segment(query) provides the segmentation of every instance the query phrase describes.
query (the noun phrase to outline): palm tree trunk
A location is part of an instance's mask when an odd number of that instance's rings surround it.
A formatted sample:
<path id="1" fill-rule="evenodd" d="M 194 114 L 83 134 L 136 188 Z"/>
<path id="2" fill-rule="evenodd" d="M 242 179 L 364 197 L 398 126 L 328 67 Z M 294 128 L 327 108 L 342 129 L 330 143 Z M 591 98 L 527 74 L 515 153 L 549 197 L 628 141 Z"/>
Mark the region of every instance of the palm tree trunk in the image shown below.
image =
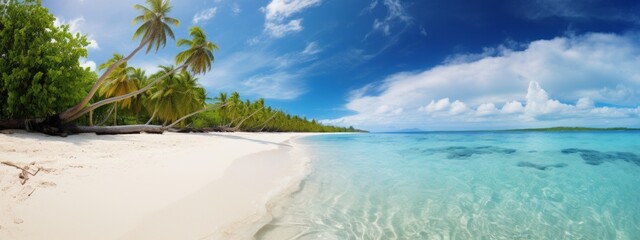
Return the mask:
<path id="1" fill-rule="evenodd" d="M 90 126 L 93 126 L 93 111 L 90 111 L 89 116 L 90 124 L 89 122 Z"/>
<path id="2" fill-rule="evenodd" d="M 265 128 L 267 123 L 273 119 L 277 114 L 278 113 L 274 113 L 270 118 L 265 121 L 260 125 L 261 127 L 259 131 L 260 132 L 262 132 L 264 128 Z"/>
<path id="3" fill-rule="evenodd" d="M 117 107 L 118 102 L 115 102 L 114 105 L 115 112 L 114 113 L 114 126 L 117 126 L 117 110 L 118 112 Z"/>
<path id="4" fill-rule="evenodd" d="M 145 124 L 145 125 L 149 125 L 155 117 L 157 113 L 157 111 L 159 110 L 155 109 L 151 117 Z"/>
<path id="5" fill-rule="evenodd" d="M 185 64 L 183 64 L 173 70 L 158 78 L 157 78 L 146 86 L 136 91 L 123 95 L 102 100 L 91 105 L 78 112 L 74 115 L 68 118 L 62 119 L 63 123 L 67 123 L 76 119 L 94 109 L 104 105 L 129 98 L 137 95 L 150 89 L 151 87 L 170 75 L 183 68 L 184 68 Z"/>
<path id="6" fill-rule="evenodd" d="M 78 118 L 75 117 L 89 102 L 92 99 L 96 92 L 105 80 L 110 73 L 117 67 L 123 63 L 131 59 L 135 55 L 147 44 L 149 40 L 146 40 L 141 42 L 139 46 L 126 57 L 118 61 L 107 68 L 107 69 L 94 84 L 88 94 L 83 98 L 81 102 L 74 106 L 68 109 L 59 115 L 59 118 L 65 123 L 69 122 Z"/>
<path id="7" fill-rule="evenodd" d="M 168 129 L 174 126 L 178 123 L 192 116 L 208 110 L 223 107 L 227 105 L 228 104 L 223 104 L 225 105 L 213 105 L 202 109 L 195 112 L 189 114 L 177 120 L 170 125 L 165 127 L 164 128 L 164 129 Z"/>
<path id="8" fill-rule="evenodd" d="M 114 110 L 114 107 L 112 107 L 108 113 L 101 122 L 97 124 L 97 126 L 101 126 L 105 124 L 109 119 Z"/>
<path id="9" fill-rule="evenodd" d="M 234 128 L 235 129 L 239 129 L 246 120 L 247 120 L 259 112 L 263 109 L 265 108 L 263 107 L 261 107 L 261 108 L 251 114 L 247 117 L 241 120 Z"/>

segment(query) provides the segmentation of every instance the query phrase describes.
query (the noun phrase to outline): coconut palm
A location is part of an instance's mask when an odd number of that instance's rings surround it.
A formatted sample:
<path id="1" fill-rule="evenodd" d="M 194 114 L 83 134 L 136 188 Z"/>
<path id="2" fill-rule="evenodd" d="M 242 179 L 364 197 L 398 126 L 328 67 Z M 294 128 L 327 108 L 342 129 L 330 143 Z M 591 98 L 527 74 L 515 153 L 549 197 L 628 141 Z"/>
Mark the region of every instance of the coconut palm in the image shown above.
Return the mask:
<path id="1" fill-rule="evenodd" d="M 227 104 L 228 112 L 228 117 L 231 121 L 225 126 L 230 127 L 240 114 L 242 102 L 241 100 L 238 92 L 232 92 L 232 93 L 228 100 L 228 106 Z"/>
<path id="2" fill-rule="evenodd" d="M 119 96 L 132 92 L 138 89 L 135 83 L 130 80 L 130 73 L 134 71 L 134 68 L 130 67 L 124 62 L 111 72 L 99 90 L 99 95 L 107 98 Z M 120 108 L 129 108 L 131 105 L 131 98 L 114 102 L 114 125 L 117 125 L 117 115 L 118 105 L 120 102 Z M 100 65 L 98 69 L 102 70 L 106 68 L 116 62 L 121 60 L 123 56 L 119 54 L 114 54 L 113 57 L 106 62 Z"/>
<path id="3" fill-rule="evenodd" d="M 151 76 L 152 78 L 160 76 L 166 76 L 164 80 L 153 86 L 149 91 L 149 96 L 146 102 L 146 108 L 148 112 L 154 112 L 152 118 L 156 117 L 162 121 L 168 122 L 170 121 L 174 121 L 179 118 L 179 104 L 177 104 L 178 99 L 175 96 L 176 89 L 173 88 L 176 84 L 176 75 L 174 66 L 171 65 L 167 66 L 160 66 L 161 70 L 157 73 Z"/>
<path id="4" fill-rule="evenodd" d="M 160 46 L 165 46 L 167 36 L 174 38 L 170 25 L 179 26 L 179 20 L 166 16 L 171 11 L 170 0 L 146 0 L 148 7 L 137 5 L 133 7 L 142 11 L 141 15 L 134 18 L 133 23 L 142 23 L 134 34 L 134 39 L 142 36 L 139 46 L 135 49 L 126 57 L 114 62 L 109 66 L 92 87 L 88 94 L 83 98 L 81 102 L 65 111 L 59 115 L 60 119 L 64 122 L 69 122 L 74 120 L 91 110 L 84 111 L 88 108 L 95 109 L 96 107 L 91 108 L 93 105 L 84 108 L 89 102 L 106 79 L 111 73 L 114 70 L 123 63 L 129 60 L 143 48 L 147 45 L 147 53 L 153 46 L 158 50 Z"/>
<path id="5" fill-rule="evenodd" d="M 219 49 L 217 45 L 208 41 L 202 29 L 196 26 L 190 27 L 191 40 L 183 39 L 178 40 L 177 45 L 179 46 L 188 45 L 190 48 L 180 53 L 176 57 L 177 64 L 184 64 L 185 68 L 189 68 L 189 71 L 195 74 L 200 74 L 209 71 L 215 59 L 212 51 Z"/>
<path id="6" fill-rule="evenodd" d="M 147 54 L 155 45 L 155 49 L 157 52 L 162 45 L 163 48 L 166 44 L 167 36 L 175 40 L 174 34 L 170 26 L 170 25 L 179 26 L 180 22 L 176 19 L 166 15 L 171 11 L 170 0 L 146 0 L 148 7 L 143 6 L 138 4 L 134 5 L 134 9 L 141 10 L 142 14 L 133 19 L 133 24 L 142 23 L 141 25 L 134 34 L 134 39 L 141 37 L 141 45 L 147 45 Z"/>
<path id="7" fill-rule="evenodd" d="M 218 48 L 216 45 L 208 41 L 206 37 L 198 27 L 191 27 L 192 39 L 188 41 L 183 39 L 178 42 L 183 42 L 183 45 L 188 42 L 190 46 L 186 51 L 180 52 L 176 58 L 176 61 L 181 65 L 162 75 L 155 75 L 148 85 L 136 91 L 120 96 L 114 97 L 100 101 L 91 105 L 77 113 L 70 121 L 100 106 L 135 96 L 152 88 L 157 83 L 180 70 L 185 69 L 189 70 L 192 74 L 199 74 L 204 73 L 210 69 L 212 60 L 214 60 L 212 51 Z M 194 44 L 196 43 L 203 43 L 201 44 Z"/>
<path id="8" fill-rule="evenodd" d="M 214 98 L 214 100 L 216 100 L 218 104 L 223 105 L 226 107 L 222 107 L 218 110 L 220 114 L 222 121 L 222 125 L 225 125 L 226 123 L 227 114 L 228 110 L 228 107 L 226 106 L 228 102 L 227 95 L 227 93 L 220 92 L 218 97 Z"/>
<path id="9" fill-rule="evenodd" d="M 194 77 L 190 72 L 184 71 L 178 75 L 176 88 L 179 92 L 180 100 L 183 104 L 181 108 L 183 115 L 199 110 L 206 106 L 205 102 L 206 100 L 206 90 L 197 82 L 198 78 Z"/>
<path id="10" fill-rule="evenodd" d="M 143 87 L 147 84 L 148 78 L 146 75 L 146 71 L 140 68 L 136 68 L 131 71 L 129 79 L 136 85 L 136 89 L 139 89 Z M 129 109 L 136 115 L 136 119 L 138 119 L 138 115 L 144 110 L 144 102 L 147 96 L 146 94 L 141 94 L 131 98 L 131 104 Z"/>

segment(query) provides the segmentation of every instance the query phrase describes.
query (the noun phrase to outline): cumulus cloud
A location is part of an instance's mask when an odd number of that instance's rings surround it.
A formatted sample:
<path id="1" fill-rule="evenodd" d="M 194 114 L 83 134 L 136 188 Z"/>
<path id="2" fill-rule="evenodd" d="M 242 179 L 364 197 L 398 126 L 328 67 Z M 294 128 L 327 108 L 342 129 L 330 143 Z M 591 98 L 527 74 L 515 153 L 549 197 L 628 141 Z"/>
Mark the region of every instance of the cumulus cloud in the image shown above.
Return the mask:
<path id="1" fill-rule="evenodd" d="M 54 26 L 58 27 L 62 25 L 68 25 L 69 27 L 69 31 L 74 34 L 79 33 L 83 34 L 80 29 L 85 23 L 85 21 L 84 17 L 79 17 L 66 21 L 62 18 L 55 17 L 54 22 Z M 88 49 L 92 49 L 96 50 L 100 49 L 100 48 L 97 41 L 90 35 L 88 35 L 87 38 L 89 42 Z"/>
<path id="2" fill-rule="evenodd" d="M 320 4 L 322 0 L 273 0 L 265 7 L 261 9 L 265 14 L 265 27 L 264 31 L 269 35 L 276 38 L 282 37 L 289 33 L 301 31 L 303 28 L 301 24 L 303 18 L 299 18 L 291 20 L 289 19 L 293 14 L 298 13 L 310 7 L 316 6 Z"/>
<path id="3" fill-rule="evenodd" d="M 640 43 L 636 34 L 621 35 L 596 33 L 577 36 L 556 38 L 531 42 L 522 50 L 515 50 L 504 46 L 495 48 L 500 50 L 490 54 L 468 57 L 461 56 L 455 61 L 449 61 L 427 70 L 393 74 L 377 84 L 365 86 L 366 90 L 354 90 L 360 94 L 351 96 L 345 107 L 357 114 L 337 119 L 326 120 L 327 123 L 356 126 L 373 130 L 388 130 L 408 128 L 445 129 L 531 127 L 552 125 L 625 126 L 631 125 L 638 126 L 638 103 L 640 99 L 640 67 Z M 393 109 L 404 109 L 401 119 L 388 114 Z M 381 112 L 378 107 L 383 105 L 390 110 Z"/>
<path id="4" fill-rule="evenodd" d="M 96 63 L 93 61 L 92 61 L 85 59 L 80 59 L 79 62 L 81 67 L 86 68 L 88 67 L 91 71 L 95 71 L 97 67 Z"/>
<path id="5" fill-rule="evenodd" d="M 212 7 L 214 8 L 209 8 L 201 11 L 194 15 L 192 19 L 192 21 L 194 24 L 198 24 L 200 22 L 208 20 L 212 18 L 216 15 L 217 9 L 217 7 Z"/>

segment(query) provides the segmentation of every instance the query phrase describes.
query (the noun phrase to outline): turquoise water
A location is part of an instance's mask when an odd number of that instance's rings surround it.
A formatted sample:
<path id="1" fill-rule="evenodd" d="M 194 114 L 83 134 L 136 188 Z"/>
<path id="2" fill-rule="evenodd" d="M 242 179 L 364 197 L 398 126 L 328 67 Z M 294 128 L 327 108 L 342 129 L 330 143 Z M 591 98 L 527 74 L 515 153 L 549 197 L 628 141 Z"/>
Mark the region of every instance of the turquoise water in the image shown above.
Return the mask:
<path id="1" fill-rule="evenodd" d="M 273 211 L 274 220 L 257 232 L 256 239 L 640 239 L 640 132 L 460 132 L 454 133 L 323 135 L 300 140 L 312 155 L 312 171 L 302 183 L 301 189 L 277 204 Z"/>

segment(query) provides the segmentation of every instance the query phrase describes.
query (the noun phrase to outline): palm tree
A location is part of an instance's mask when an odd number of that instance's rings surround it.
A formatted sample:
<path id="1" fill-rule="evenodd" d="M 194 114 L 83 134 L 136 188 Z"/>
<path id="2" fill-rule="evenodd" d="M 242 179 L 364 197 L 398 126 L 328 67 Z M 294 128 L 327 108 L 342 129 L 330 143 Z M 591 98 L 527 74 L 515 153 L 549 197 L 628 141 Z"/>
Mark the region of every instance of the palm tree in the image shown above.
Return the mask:
<path id="1" fill-rule="evenodd" d="M 178 104 L 173 104 L 173 102 L 178 100 L 175 96 L 176 89 L 174 89 L 176 79 L 175 68 L 171 65 L 167 66 L 160 66 L 161 70 L 152 76 L 151 78 L 165 75 L 166 77 L 163 81 L 153 86 L 149 91 L 149 97 L 146 103 L 146 108 L 148 112 L 153 112 L 152 120 L 155 116 L 162 121 L 175 121 L 179 116 Z"/>
<path id="2" fill-rule="evenodd" d="M 94 105 L 85 108 L 96 92 L 110 74 L 114 70 L 123 63 L 129 60 L 144 47 L 147 46 L 147 53 L 154 45 L 157 51 L 161 45 L 165 46 L 167 36 L 174 38 L 170 25 L 179 26 L 179 20 L 166 16 L 171 11 L 170 0 L 146 0 L 148 7 L 137 5 L 133 7 L 142 11 L 141 15 L 134 18 L 133 23 L 142 23 L 142 25 L 138 28 L 134 34 L 134 39 L 142 36 L 139 46 L 135 49 L 126 57 L 112 63 L 100 77 L 92 87 L 88 94 L 76 105 L 68 109 L 59 115 L 59 118 L 66 123 L 74 120 L 87 112 L 86 109 Z"/>
<path id="3" fill-rule="evenodd" d="M 227 93 L 220 92 L 222 93 L 219 93 L 218 97 L 214 98 L 220 105 L 225 105 L 225 107 L 222 107 L 218 110 L 221 116 L 223 127 L 226 123 L 226 121 L 228 109 L 226 106 L 228 102 L 227 97 Z"/>
<path id="4" fill-rule="evenodd" d="M 229 102 L 228 107 L 227 105 L 229 111 L 228 115 L 230 122 L 225 126 L 230 127 L 236 119 L 239 114 L 242 103 L 238 92 L 232 92 L 232 93 L 228 101 Z"/>
<path id="5" fill-rule="evenodd" d="M 176 89 L 178 90 L 180 98 L 180 102 L 183 103 L 181 110 L 181 115 L 185 115 L 203 108 L 206 106 L 205 102 L 207 97 L 206 96 L 206 91 L 198 82 L 198 78 L 197 78 L 189 72 L 183 71 L 178 75 Z"/>
<path id="6" fill-rule="evenodd" d="M 152 88 L 156 84 L 170 75 L 181 69 L 188 69 L 191 73 L 198 74 L 203 73 L 209 70 L 211 66 L 211 62 L 206 61 L 213 61 L 213 50 L 219 48 L 214 44 L 206 40 L 206 37 L 198 27 L 192 27 L 191 30 L 193 39 L 187 42 L 194 43 L 198 43 L 202 42 L 202 44 L 190 44 L 190 48 L 178 54 L 176 61 L 181 65 L 161 76 L 152 77 L 150 83 L 144 87 L 136 91 L 120 96 L 109 98 L 90 105 L 86 108 L 75 114 L 73 118 L 66 120 L 70 121 L 74 120 L 78 117 L 83 115 L 96 108 L 117 101 L 135 96 Z M 186 42 L 183 39 L 178 42 Z"/>
<path id="7" fill-rule="evenodd" d="M 181 117 L 204 108 L 205 106 L 206 93 L 203 87 L 198 84 L 196 78 L 188 72 L 184 71 L 178 74 L 172 73 L 166 79 L 160 83 L 155 85 L 150 91 L 151 92 L 147 106 L 149 112 L 153 111 L 160 121 L 170 122 L 174 122 Z M 161 71 L 155 75 L 163 75 L 174 71 L 174 66 L 161 66 Z"/>
<path id="8" fill-rule="evenodd" d="M 138 89 L 135 83 L 130 80 L 130 73 L 134 71 L 134 68 L 128 67 L 126 63 L 123 63 L 111 72 L 99 90 L 99 95 L 109 98 L 123 95 L 134 91 Z M 120 101 L 116 101 L 114 104 L 114 125 L 117 125 L 117 117 L 118 103 L 121 103 L 121 108 L 129 108 L 131 105 L 131 98 L 127 99 L 124 99 Z M 106 62 L 100 65 L 98 69 L 102 70 L 110 66 L 115 62 L 119 61 L 124 57 L 119 54 L 114 54 L 113 57 Z"/>
<path id="9" fill-rule="evenodd" d="M 177 45 L 179 46 L 188 45 L 190 48 L 180 53 L 176 57 L 176 61 L 178 65 L 184 63 L 185 68 L 189 68 L 190 72 L 196 74 L 200 74 L 209 71 L 215 59 L 212 51 L 219 49 L 217 45 L 211 42 L 207 41 L 206 36 L 202 29 L 196 26 L 190 27 L 191 40 L 183 39 L 178 40 Z"/>
<path id="10" fill-rule="evenodd" d="M 138 4 L 134 5 L 135 9 L 142 11 L 142 14 L 133 19 L 133 24 L 142 23 L 140 27 L 135 31 L 133 38 L 135 39 L 141 36 L 141 45 L 147 45 L 147 53 L 155 46 L 156 53 L 162 44 L 162 47 L 166 46 L 166 42 L 167 36 L 175 40 L 174 34 L 169 25 L 179 26 L 180 22 L 176 18 L 168 17 L 166 14 L 171 11 L 170 0 L 147 0 L 148 8 Z"/>
<path id="11" fill-rule="evenodd" d="M 146 71 L 139 68 L 135 68 L 130 74 L 130 80 L 136 85 L 136 89 L 140 89 L 147 84 L 148 78 L 146 75 Z M 136 116 L 136 120 L 138 119 L 139 115 L 144 109 L 144 103 L 147 98 L 147 94 L 141 94 L 131 98 L 131 102 L 130 109 Z"/>

